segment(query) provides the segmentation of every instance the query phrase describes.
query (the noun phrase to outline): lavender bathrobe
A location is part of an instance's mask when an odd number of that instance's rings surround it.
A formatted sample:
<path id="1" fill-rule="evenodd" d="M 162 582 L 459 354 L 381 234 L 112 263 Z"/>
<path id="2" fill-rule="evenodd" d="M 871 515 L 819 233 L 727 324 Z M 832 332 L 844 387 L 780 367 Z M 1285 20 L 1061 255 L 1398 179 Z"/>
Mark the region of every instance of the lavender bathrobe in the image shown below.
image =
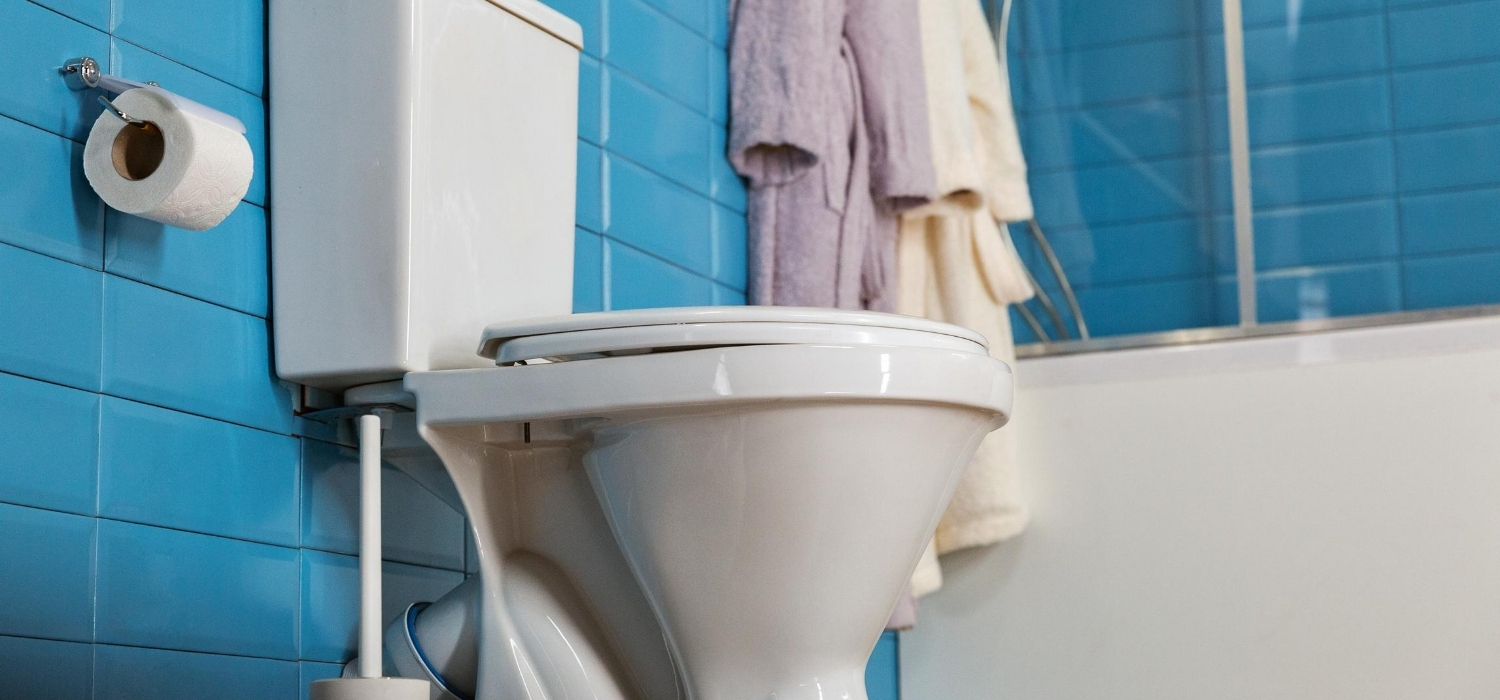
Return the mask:
<path id="1" fill-rule="evenodd" d="M 929 202 L 935 191 L 916 0 L 738 0 L 732 3 L 730 62 L 731 122 L 728 148 L 731 164 L 748 180 L 749 292 L 750 303 L 891 311 L 894 307 L 896 221 L 899 212 Z"/>

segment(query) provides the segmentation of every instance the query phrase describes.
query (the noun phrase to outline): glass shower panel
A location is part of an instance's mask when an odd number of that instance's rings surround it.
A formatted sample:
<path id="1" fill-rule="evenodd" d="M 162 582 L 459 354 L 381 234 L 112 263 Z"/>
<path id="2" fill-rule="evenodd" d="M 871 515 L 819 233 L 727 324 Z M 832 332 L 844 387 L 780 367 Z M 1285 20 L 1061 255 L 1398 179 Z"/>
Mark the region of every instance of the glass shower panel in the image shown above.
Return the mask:
<path id="1" fill-rule="evenodd" d="M 1500 302 L 1500 33 L 1500 1 L 1436 0 L 1245 0 L 1246 66 L 1254 191 L 1258 302 L 1261 322 L 1313 319 Z M 1211 74 L 1223 60 L 1210 52 Z"/>
<path id="2" fill-rule="evenodd" d="M 1221 30 L 1218 12 L 1202 0 L 1014 0 L 1007 49 L 1013 92 L 1037 216 L 1076 291 L 1091 333 L 1096 337 L 1214 326 L 1238 323 Z M 1026 263 L 1057 302 L 1063 304 L 1046 262 L 1025 226 L 1014 225 L 1011 233 Z M 1034 342 L 1036 337 L 1018 317 L 1014 322 L 1018 342 Z M 1030 307 L 1046 323 L 1038 305 Z"/>

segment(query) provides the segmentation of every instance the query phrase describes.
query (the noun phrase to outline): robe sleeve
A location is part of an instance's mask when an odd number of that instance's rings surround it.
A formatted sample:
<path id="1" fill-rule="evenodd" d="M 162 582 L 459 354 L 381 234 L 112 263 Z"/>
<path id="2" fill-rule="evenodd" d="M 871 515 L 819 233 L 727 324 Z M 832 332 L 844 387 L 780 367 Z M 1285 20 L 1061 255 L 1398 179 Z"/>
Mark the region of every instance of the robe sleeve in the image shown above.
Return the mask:
<path id="1" fill-rule="evenodd" d="M 936 190 L 917 0 L 849 0 L 844 30 L 856 63 L 870 148 L 871 195 L 890 212 L 900 212 L 931 201 Z"/>
<path id="2" fill-rule="evenodd" d="M 802 177 L 819 162 L 821 145 L 826 139 L 818 119 L 826 100 L 827 46 L 824 28 L 825 0 L 738 0 L 733 5 L 729 52 L 730 120 L 727 156 L 734 168 L 754 186 L 785 184 Z"/>
<path id="3" fill-rule="evenodd" d="M 956 0 L 959 6 L 958 13 L 970 105 L 974 119 L 976 142 L 982 159 L 985 185 L 984 198 L 992 216 L 1002 222 L 1024 221 L 1033 217 L 1033 210 L 1027 179 L 1027 171 L 1010 96 L 1009 81 L 999 62 L 997 51 L 979 0 Z"/>

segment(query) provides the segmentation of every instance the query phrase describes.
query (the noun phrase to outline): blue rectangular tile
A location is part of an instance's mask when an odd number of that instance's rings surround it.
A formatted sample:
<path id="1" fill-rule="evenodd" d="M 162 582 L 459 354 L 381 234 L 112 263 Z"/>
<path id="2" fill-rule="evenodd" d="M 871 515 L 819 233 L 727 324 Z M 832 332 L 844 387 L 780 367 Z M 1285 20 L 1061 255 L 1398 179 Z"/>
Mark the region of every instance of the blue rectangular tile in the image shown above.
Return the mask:
<path id="1" fill-rule="evenodd" d="M 724 47 L 728 45 L 730 24 L 729 19 L 729 2 L 709 2 L 710 20 L 709 34 L 712 42 L 719 47 Z"/>
<path id="2" fill-rule="evenodd" d="M 94 542 L 95 520 L 90 517 L 4 504 L 0 504 L 0 597 L 5 603 L 0 609 L 0 634 L 87 642 L 93 640 L 94 608 Z"/>
<path id="3" fill-rule="evenodd" d="M 244 199 L 260 206 L 266 205 L 266 114 L 264 101 L 256 95 L 214 78 L 124 41 L 115 40 L 111 44 L 111 69 L 123 77 L 140 81 L 156 81 L 166 89 L 234 116 L 245 124 L 247 131 L 246 136 L 254 158 L 254 174 Z"/>
<path id="4" fill-rule="evenodd" d="M 1029 84 L 1035 87 L 1028 96 L 1027 109 L 1036 110 L 1186 94 L 1199 87 L 1198 63 L 1202 58 L 1197 39 L 1178 38 L 1060 53 L 1030 54 L 1021 68 Z"/>
<path id="5" fill-rule="evenodd" d="M 32 700 L 93 700 L 92 677 L 94 647 L 90 644 L 29 638 L 0 636 L 0 695 L 9 698 Z"/>
<path id="6" fill-rule="evenodd" d="M 1408 67 L 1428 64 L 1500 57 L 1500 42 L 1495 41 L 1495 28 L 1500 25 L 1500 0 L 1489 0 L 1482 2 L 1447 3 L 1433 7 L 1418 7 L 1391 13 L 1390 40 L 1393 64 L 1397 67 Z"/>
<path id="7" fill-rule="evenodd" d="M 1340 77 L 1387 69 L 1384 14 L 1368 14 L 1326 20 L 1277 25 L 1245 30 L 1246 83 L 1254 86 Z M 1204 71 L 1212 88 L 1222 89 L 1225 84 L 1223 35 L 1217 33 L 1206 40 Z"/>
<path id="8" fill-rule="evenodd" d="M 727 158 L 726 129 L 716 128 L 710 132 L 710 144 L 708 154 L 711 175 L 710 194 L 715 201 L 739 212 L 744 212 L 747 208 L 747 195 L 744 182 Z"/>
<path id="9" fill-rule="evenodd" d="M 1089 168 L 1066 172 L 1037 173 L 1030 178 L 1037 219 L 1045 226 L 1057 228 L 1089 224 L 1098 225 L 1156 218 L 1184 217 L 1206 209 L 1207 203 L 1203 187 L 1205 163 L 1200 159 L 1187 158 Z"/>
<path id="10" fill-rule="evenodd" d="M 582 55 L 579 61 L 578 132 L 580 138 L 595 144 L 602 143 L 602 125 L 603 115 L 602 106 L 604 98 L 602 80 L 602 67 L 598 60 Z"/>
<path id="11" fill-rule="evenodd" d="M 1047 236 L 1071 283 L 1079 288 L 1212 274 L 1214 261 L 1208 250 L 1208 235 L 1198 218 L 1145 223 L 1047 231 Z M 1050 269 L 1044 265 L 1032 268 L 1036 274 L 1050 279 Z M 1032 245 L 1028 235 L 1020 234 L 1017 248 L 1027 248 Z"/>
<path id="12" fill-rule="evenodd" d="M 1401 134 L 1396 137 L 1400 181 L 1404 192 L 1441 188 L 1500 183 L 1500 125 L 1486 125 L 1477 127 L 1418 133 Z"/>
<path id="13" fill-rule="evenodd" d="M 713 257 L 712 276 L 718 281 L 736 290 L 745 291 L 747 283 L 747 222 L 744 214 L 716 205 L 713 210 Z"/>
<path id="14" fill-rule="evenodd" d="M 653 89 L 674 99 L 701 114 L 709 114 L 709 56 L 711 45 L 707 38 L 690 30 L 640 0 L 611 0 L 608 16 L 610 36 L 622 38 L 611 43 L 606 59 L 610 65 L 632 75 Z M 701 8 L 698 0 L 688 0 Z"/>
<path id="15" fill-rule="evenodd" d="M 577 226 L 596 232 L 603 232 L 606 228 L 604 198 L 606 193 L 607 181 L 603 177 L 604 157 L 603 152 L 598 148 L 580 140 L 577 147 L 577 186 L 575 208 L 575 222 Z"/>
<path id="16" fill-rule="evenodd" d="M 310 684 L 318 680 L 338 678 L 342 676 L 343 664 L 308 661 L 302 661 L 298 663 L 299 673 L 299 700 L 310 700 Z"/>
<path id="17" fill-rule="evenodd" d="M 1500 189 L 1485 189 L 1404 197 L 1401 202 L 1402 250 L 1408 254 L 1448 252 L 1486 248 L 1500 248 Z"/>
<path id="18" fill-rule="evenodd" d="M 263 319 L 109 275 L 105 285 L 103 386 L 108 394 L 281 433 L 289 433 L 292 426 L 290 395 L 271 373 L 267 322 Z"/>
<path id="19" fill-rule="evenodd" d="M 728 124 L 729 99 L 729 81 L 727 52 L 723 49 L 718 47 L 711 47 L 709 51 L 708 76 L 709 82 L 708 113 L 713 122 L 720 125 Z"/>
<path id="20" fill-rule="evenodd" d="M 6 213 L 0 220 L 0 241 L 82 265 L 98 269 L 102 264 L 104 208 L 82 173 L 82 145 L 26 124 L 0 117 L 0 149 L 15 166 L 0 171 L 0 212 Z"/>
<path id="21" fill-rule="evenodd" d="M 609 151 L 620 154 L 691 189 L 707 194 L 709 190 L 709 161 L 704 152 L 711 131 L 716 128 L 707 117 L 647 88 L 630 77 L 611 69 L 606 72 L 608 83 L 608 125 L 606 131 L 606 144 Z"/>
<path id="22" fill-rule="evenodd" d="M 1390 128 L 1391 99 L 1387 75 L 1378 75 L 1344 80 L 1259 88 L 1250 91 L 1248 98 L 1249 125 L 1252 148 L 1306 141 L 1362 136 L 1387 132 Z M 1213 148 L 1217 151 L 1228 151 L 1227 119 L 1222 118 L 1209 119 L 1213 133 Z M 1209 113 L 1223 115 L 1228 105 L 1220 94 L 1209 101 Z"/>
<path id="23" fill-rule="evenodd" d="M 1257 315 L 1260 322 L 1276 322 L 1320 319 L 1345 316 L 1387 313 L 1401 310 L 1401 290 L 1397 262 L 1392 261 L 1364 265 L 1329 267 L 1303 268 L 1261 274 L 1257 276 Z M 1220 320 L 1227 323 L 1239 321 L 1234 278 L 1220 278 L 1219 287 Z"/>
<path id="24" fill-rule="evenodd" d="M 258 95 L 264 90 L 265 36 L 265 3 L 230 0 L 116 0 L 112 34 L 121 39 Z"/>
<path id="25" fill-rule="evenodd" d="M 712 298 L 712 304 L 716 306 L 742 306 L 748 304 L 745 292 L 720 285 L 715 283 Z"/>
<path id="26" fill-rule="evenodd" d="M 606 238 L 605 243 L 609 265 L 609 302 L 611 310 L 710 305 L 714 303 L 714 283 L 631 247 Z"/>
<path id="27" fill-rule="evenodd" d="M 456 570 L 463 569 L 464 518 L 404 473 L 387 463 L 382 471 L 383 557 L 390 560 Z M 302 442 L 302 547 L 355 555 L 359 546 L 359 467 L 357 450 L 305 438 Z"/>
<path id="28" fill-rule="evenodd" d="M 1286 0 L 1245 0 L 1242 4 L 1243 23 L 1248 26 L 1275 24 L 1286 26 L 1296 26 L 1309 19 L 1338 15 L 1380 12 L 1383 8 L 1383 0 L 1317 0 L 1290 2 Z M 1203 27 L 1210 30 L 1220 30 L 1222 26 L 1222 5 L 1218 3 L 1203 3 Z"/>
<path id="29" fill-rule="evenodd" d="M 705 275 L 712 274 L 713 258 L 712 240 L 703 234 L 710 231 L 713 204 L 707 198 L 619 158 L 609 158 L 607 163 L 609 187 L 609 236 Z"/>
<path id="30" fill-rule="evenodd" d="M 1391 194 L 1395 189 L 1395 166 L 1392 145 L 1386 137 L 1356 141 L 1270 148 L 1254 152 L 1252 156 L 1252 183 L 1254 203 L 1258 209 L 1333 200 L 1367 197 Z M 1224 171 L 1215 170 L 1216 182 L 1225 186 L 1216 191 L 1216 209 L 1227 212 L 1230 205 L 1227 191 L 1228 177 Z"/>
<path id="31" fill-rule="evenodd" d="M 85 139 L 94 120 L 101 111 L 93 91 L 71 91 L 57 70 L 73 57 L 90 56 L 101 62 L 107 62 L 109 39 L 105 33 L 26 0 L 0 0 L 0 45 L 6 48 L 0 55 L 0 83 L 6 86 L 0 93 L 0 114 L 78 141 Z"/>
<path id="32" fill-rule="evenodd" d="M 1078 298 L 1093 336 L 1105 336 L 1151 332 L 1216 325 L 1215 310 L 1215 290 L 1213 281 L 1195 279 L 1145 283 L 1079 290 Z"/>
<path id="33" fill-rule="evenodd" d="M 1453 125 L 1472 122 L 1500 119 L 1500 92 L 1494 88 L 1500 84 L 1500 62 L 1494 62 L 1425 69 L 1397 74 L 1394 79 L 1396 126 L 1403 129 Z"/>
<path id="34" fill-rule="evenodd" d="M 111 0 L 32 0 L 39 4 L 102 31 L 108 31 L 111 9 Z M 104 60 L 103 56 L 94 56 L 99 60 Z"/>
<path id="35" fill-rule="evenodd" d="M 709 6 L 716 3 L 699 0 L 647 0 L 653 5 L 700 35 L 706 35 L 709 31 Z M 610 11 L 614 11 L 616 5 L 611 2 Z M 612 36 L 617 36 L 611 29 Z"/>
<path id="36" fill-rule="evenodd" d="M 1021 130 L 1025 140 L 1025 155 L 1031 168 L 1038 171 L 1071 166 L 1083 166 L 1154 159 L 1204 150 L 1210 121 L 1199 98 L 1166 98 L 1138 102 L 1112 107 L 1101 107 L 1031 114 L 1021 117 Z"/>
<path id="37" fill-rule="evenodd" d="M 0 424 L 5 426 L 0 434 L 0 501 L 91 515 L 95 512 L 99 398 L 96 394 L 0 373 Z"/>
<path id="38" fill-rule="evenodd" d="M 1293 208 L 1255 214 L 1254 223 L 1255 253 L 1258 270 L 1345 263 L 1395 257 L 1400 253 L 1394 198 Z M 1217 220 L 1219 270 L 1234 270 L 1233 223 L 1227 215 Z"/>
<path id="39" fill-rule="evenodd" d="M 1128 3 L 1091 0 L 1058 0 L 1053 2 L 1030 3 L 1026 8 L 1028 51 L 1051 51 L 1185 34 L 1200 29 L 1197 4 L 1191 0 L 1142 0 Z"/>
<path id="40" fill-rule="evenodd" d="M 89 390 L 97 390 L 99 386 L 101 273 L 0 243 L 0 280 L 5 280 L 6 292 L 0 297 L 0 347 L 0 371 L 16 373 Z"/>
<path id="41" fill-rule="evenodd" d="M 358 563 L 355 557 L 304 549 L 302 581 L 302 624 L 301 659 L 341 663 L 355 656 L 358 619 Z M 386 562 L 383 567 L 382 585 L 383 591 L 382 620 L 391 621 L 414 602 L 433 602 L 463 581 L 464 575 L 458 572 Z"/>
<path id="42" fill-rule="evenodd" d="M 603 255 L 603 240 L 601 236 L 581 229 L 575 229 L 575 241 L 573 281 L 573 313 L 601 311 L 605 309 L 604 298 L 604 283 L 605 275 Z"/>
<path id="43" fill-rule="evenodd" d="M 115 274 L 265 318 L 268 310 L 267 239 L 267 217 L 264 209 L 248 203 L 241 203 L 225 220 L 209 232 L 188 231 L 111 210 L 107 216 L 105 270 Z"/>
<path id="44" fill-rule="evenodd" d="M 296 549 L 101 519 L 99 523 L 97 608 L 96 633 L 98 642 L 296 660 L 299 568 Z"/>
<path id="45" fill-rule="evenodd" d="M 290 700 L 298 694 L 298 664 L 288 661 L 155 649 L 99 645 L 95 673 L 96 700 L 201 700 L 209 696 L 216 700 Z"/>
<path id="46" fill-rule="evenodd" d="M 893 631 L 888 631 L 883 634 L 872 652 L 865 669 L 867 700 L 900 700 L 899 676 L 899 647 L 898 634 Z"/>
<path id="47" fill-rule="evenodd" d="M 104 397 L 100 420 L 99 515 L 110 518 L 293 547 L 298 546 L 298 439 L 113 397 Z"/>
<path id="48" fill-rule="evenodd" d="M 1500 302 L 1500 284 L 1496 284 L 1496 271 L 1500 269 L 1500 251 L 1450 255 L 1439 257 L 1406 260 L 1402 266 L 1405 296 L 1405 309 L 1421 309 L 1495 303 Z"/>
<path id="49" fill-rule="evenodd" d="M 603 33 L 603 11 L 605 0 L 544 0 L 545 4 L 559 11 L 578 22 L 583 32 L 584 45 L 583 53 L 596 58 L 603 55 L 607 39 Z"/>

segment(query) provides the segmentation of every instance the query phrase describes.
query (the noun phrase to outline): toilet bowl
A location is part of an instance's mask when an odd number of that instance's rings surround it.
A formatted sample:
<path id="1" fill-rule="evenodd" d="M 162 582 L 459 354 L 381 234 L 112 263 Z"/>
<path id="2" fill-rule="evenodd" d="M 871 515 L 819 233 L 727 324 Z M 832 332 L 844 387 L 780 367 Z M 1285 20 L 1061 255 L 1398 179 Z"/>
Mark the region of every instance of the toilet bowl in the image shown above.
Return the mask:
<path id="1" fill-rule="evenodd" d="M 479 577 L 429 607 L 412 610 L 393 626 L 394 654 L 436 680 L 435 696 L 497 700 L 513 698 L 686 698 L 692 700 L 864 700 L 864 664 L 973 451 L 1009 415 L 1010 369 L 987 355 L 983 338 L 967 330 L 922 319 L 871 313 L 761 307 L 606 312 L 500 324 L 485 329 L 479 351 L 497 367 L 408 373 L 403 386 L 414 397 L 417 429 L 441 459 L 469 516 L 479 561 Z"/>

